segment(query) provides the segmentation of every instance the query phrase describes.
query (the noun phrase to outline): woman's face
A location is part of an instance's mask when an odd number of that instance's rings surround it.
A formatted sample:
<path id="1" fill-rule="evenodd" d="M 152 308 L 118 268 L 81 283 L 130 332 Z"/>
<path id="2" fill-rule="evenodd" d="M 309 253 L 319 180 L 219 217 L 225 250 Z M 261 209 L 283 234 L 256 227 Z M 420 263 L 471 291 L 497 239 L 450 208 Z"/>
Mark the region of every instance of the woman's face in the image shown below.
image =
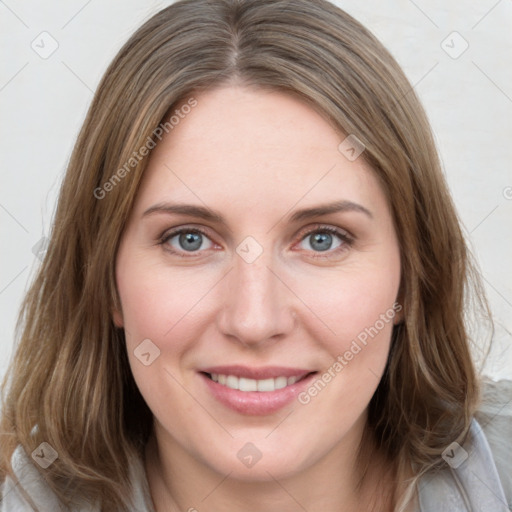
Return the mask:
<path id="1" fill-rule="evenodd" d="M 288 94 L 230 86 L 197 95 L 181 113 L 152 154 L 117 255 L 116 274 L 122 310 L 113 313 L 116 324 L 125 328 L 129 360 L 136 383 L 155 418 L 155 431 L 159 449 L 173 456 L 177 465 L 187 460 L 233 478 L 260 480 L 289 476 L 324 461 L 351 459 L 366 420 L 366 409 L 385 368 L 393 325 L 399 318 L 397 300 L 400 278 L 400 253 L 389 207 L 375 175 L 354 147 L 311 108 Z"/>

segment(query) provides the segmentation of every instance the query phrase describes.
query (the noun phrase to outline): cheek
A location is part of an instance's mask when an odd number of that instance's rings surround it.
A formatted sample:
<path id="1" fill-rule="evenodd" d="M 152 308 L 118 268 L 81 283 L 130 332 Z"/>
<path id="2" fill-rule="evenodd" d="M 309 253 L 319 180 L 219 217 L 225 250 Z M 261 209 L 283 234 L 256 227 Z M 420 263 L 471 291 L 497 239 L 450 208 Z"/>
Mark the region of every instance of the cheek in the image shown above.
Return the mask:
<path id="1" fill-rule="evenodd" d="M 180 333 L 185 327 L 189 328 L 202 308 L 203 302 L 215 282 L 214 276 L 210 276 L 187 269 L 172 270 L 163 266 L 137 261 L 121 261 L 117 274 L 117 283 L 122 306 L 123 320 L 129 346 L 133 348 L 144 339 L 148 338 L 163 349 L 172 341 L 173 352 L 183 351 L 187 337 Z"/>
<path id="2" fill-rule="evenodd" d="M 310 326 L 316 325 L 317 333 L 321 330 L 323 335 L 320 339 L 329 340 L 330 353 L 344 351 L 353 340 L 358 338 L 364 342 L 365 335 L 370 331 L 375 338 L 375 328 L 379 331 L 380 339 L 390 335 L 397 306 L 396 302 L 400 279 L 399 264 L 367 266 L 359 269 L 353 268 L 330 274 L 319 274 L 316 279 L 308 279 L 308 287 L 304 286 L 305 282 L 296 282 L 297 290 L 314 315 L 308 315 L 311 319 Z M 321 320 L 314 322 L 314 317 Z M 318 334 L 314 337 L 319 338 Z"/>
<path id="3" fill-rule="evenodd" d="M 329 357 L 325 358 L 324 366 L 311 386 L 299 396 L 299 403 L 311 408 L 318 417 L 327 417 L 333 419 L 323 427 L 325 438 L 332 436 L 334 431 L 341 432 L 351 427 L 353 421 L 362 414 L 378 386 L 387 363 L 395 316 L 400 309 L 396 302 L 400 276 L 399 269 L 388 267 L 385 273 L 380 266 L 365 266 L 364 272 L 348 271 L 331 278 L 311 281 L 308 295 L 303 300 L 316 315 L 303 316 L 309 319 L 305 324 L 310 335 Z M 339 416 L 333 410 L 344 412 Z"/>
<path id="4" fill-rule="evenodd" d="M 315 402 L 314 407 L 324 410 L 321 414 L 327 414 L 333 403 L 339 404 L 346 411 L 351 411 L 352 416 L 344 418 L 343 422 L 360 415 L 374 393 L 384 371 L 388 357 L 395 316 L 400 309 L 396 302 L 400 279 L 400 261 L 398 249 L 390 252 L 389 258 L 383 258 L 382 253 L 372 261 L 360 262 L 345 266 L 343 270 L 331 273 L 318 273 L 317 279 L 308 279 L 308 287 L 300 287 L 304 301 L 316 315 L 308 314 L 307 328 L 311 336 L 329 357 L 325 359 L 325 365 L 318 378 L 323 381 L 308 389 L 299 401 L 303 403 Z M 315 396 L 323 396 L 317 401 Z"/>
<path id="5" fill-rule="evenodd" d="M 175 271 L 145 259 L 127 258 L 120 258 L 117 273 L 117 284 L 121 301 L 127 349 L 131 370 L 138 387 L 146 402 L 157 418 L 165 418 L 168 413 L 166 408 L 170 402 L 177 403 L 185 413 L 188 409 L 194 410 L 194 404 L 178 384 L 183 378 L 182 372 L 187 367 L 187 354 L 193 349 L 201 324 L 197 321 L 204 309 L 209 291 L 215 281 L 192 271 L 181 269 Z M 144 361 L 143 357 L 144 353 L 149 353 L 148 360 Z"/>

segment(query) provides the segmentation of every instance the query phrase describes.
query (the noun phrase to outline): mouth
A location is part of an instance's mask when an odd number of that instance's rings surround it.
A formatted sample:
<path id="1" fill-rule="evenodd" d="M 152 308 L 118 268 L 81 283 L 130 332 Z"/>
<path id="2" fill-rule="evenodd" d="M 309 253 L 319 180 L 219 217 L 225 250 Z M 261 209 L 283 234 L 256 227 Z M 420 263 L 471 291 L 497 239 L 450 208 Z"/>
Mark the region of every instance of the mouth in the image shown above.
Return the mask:
<path id="1" fill-rule="evenodd" d="M 299 393 L 310 385 L 318 371 L 280 367 L 252 368 L 241 366 L 225 366 L 202 369 L 198 373 L 206 385 L 208 395 L 224 406 L 240 414 L 249 415 L 268 415 L 274 413 L 292 403 Z"/>

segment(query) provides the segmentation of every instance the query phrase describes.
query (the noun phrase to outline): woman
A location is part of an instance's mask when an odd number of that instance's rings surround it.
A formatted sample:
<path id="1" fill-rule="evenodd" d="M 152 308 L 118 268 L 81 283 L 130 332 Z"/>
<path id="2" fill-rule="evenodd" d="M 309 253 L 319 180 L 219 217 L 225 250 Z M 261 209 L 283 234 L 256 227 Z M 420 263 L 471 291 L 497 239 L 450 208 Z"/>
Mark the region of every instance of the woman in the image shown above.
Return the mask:
<path id="1" fill-rule="evenodd" d="M 463 314 L 471 276 L 485 306 L 443 177 L 426 116 L 403 72 L 379 42 L 351 17 L 326 1 L 223 1 L 184 0 L 166 8 L 143 25 L 122 48 L 102 80 L 78 140 L 61 191 L 50 245 L 38 276 L 24 303 L 22 337 L 4 387 L 2 439 L 3 506 L 5 510 L 120 510 L 374 511 L 505 510 L 510 497 L 509 446 L 503 443 L 511 424 L 499 409 L 512 399 L 510 386 L 492 400 L 482 402 Z"/>

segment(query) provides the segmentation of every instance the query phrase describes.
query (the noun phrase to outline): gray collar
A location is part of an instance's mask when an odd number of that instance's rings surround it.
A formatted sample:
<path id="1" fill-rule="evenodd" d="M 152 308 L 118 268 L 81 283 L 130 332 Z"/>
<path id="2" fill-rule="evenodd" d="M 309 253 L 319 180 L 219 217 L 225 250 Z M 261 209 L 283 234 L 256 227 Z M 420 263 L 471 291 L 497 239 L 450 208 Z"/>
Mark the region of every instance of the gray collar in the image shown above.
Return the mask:
<path id="1" fill-rule="evenodd" d="M 450 444 L 443 453 L 443 458 L 446 462 L 446 466 L 435 472 L 428 473 L 421 478 L 418 487 L 420 512 L 510 512 L 494 461 L 490 447 L 483 431 L 479 423 L 473 418 L 470 430 L 471 434 L 462 446 L 456 443 Z"/>

